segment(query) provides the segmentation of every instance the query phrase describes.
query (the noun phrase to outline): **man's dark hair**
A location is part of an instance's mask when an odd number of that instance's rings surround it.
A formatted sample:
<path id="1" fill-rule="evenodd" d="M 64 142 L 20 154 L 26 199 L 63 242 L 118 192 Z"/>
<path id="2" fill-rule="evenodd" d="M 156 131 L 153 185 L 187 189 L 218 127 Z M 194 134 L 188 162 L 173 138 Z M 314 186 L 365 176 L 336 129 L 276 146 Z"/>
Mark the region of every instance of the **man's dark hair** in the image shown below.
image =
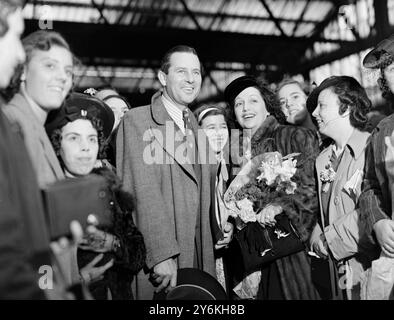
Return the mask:
<path id="1" fill-rule="evenodd" d="M 189 46 L 183 45 L 179 45 L 174 47 L 167 51 L 163 58 L 161 62 L 160 70 L 167 74 L 170 67 L 170 61 L 172 54 L 179 52 L 180 53 L 189 53 L 193 54 L 198 57 L 198 55 L 195 49 Z"/>
<path id="2" fill-rule="evenodd" d="M 368 122 L 368 117 L 367 115 L 371 109 L 372 104 L 365 90 L 355 78 L 347 76 L 342 76 L 340 80 L 334 85 L 327 88 L 333 91 L 337 95 L 340 105 L 339 110 L 339 114 L 342 115 L 349 109 L 349 119 L 352 126 L 364 132 Z"/>
<path id="3" fill-rule="evenodd" d="M 18 8 L 22 8 L 23 4 L 23 0 L 1 0 L 0 3 L 0 37 L 2 37 L 7 33 L 9 28 L 7 20 L 9 15 L 15 12 Z"/>

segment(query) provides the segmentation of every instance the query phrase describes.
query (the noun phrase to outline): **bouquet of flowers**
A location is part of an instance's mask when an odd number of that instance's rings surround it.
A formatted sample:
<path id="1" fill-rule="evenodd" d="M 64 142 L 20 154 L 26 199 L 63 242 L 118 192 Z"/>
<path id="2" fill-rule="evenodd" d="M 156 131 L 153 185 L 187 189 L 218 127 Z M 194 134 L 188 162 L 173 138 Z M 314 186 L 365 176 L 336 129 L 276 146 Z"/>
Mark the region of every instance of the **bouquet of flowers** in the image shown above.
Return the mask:
<path id="1" fill-rule="evenodd" d="M 261 257 L 265 255 L 272 250 L 272 244 L 267 234 L 257 229 L 262 227 L 256 225 L 256 216 L 260 210 L 270 204 L 278 204 L 286 211 L 290 207 L 295 193 L 297 189 L 297 184 L 294 176 L 297 170 L 296 166 L 298 161 L 294 158 L 301 154 L 297 153 L 290 154 L 284 157 L 278 152 L 267 152 L 255 157 L 248 162 L 233 181 L 227 191 L 224 198 L 228 212 L 226 213 L 235 218 L 237 228 L 241 230 L 249 224 L 254 223 L 249 234 L 251 245 L 258 246 L 258 251 Z M 248 275 L 234 290 L 241 298 L 253 298 L 256 296 L 261 276 L 260 270 Z M 277 224 L 274 227 L 274 233 L 278 239 L 286 237 L 291 233 Z"/>
<path id="2" fill-rule="evenodd" d="M 292 180 L 292 178 L 296 172 L 297 159 L 292 159 L 300 154 L 298 153 L 290 154 L 284 157 L 278 152 L 268 152 L 255 157 L 248 163 L 244 167 L 233 181 L 227 191 L 224 198 L 228 209 L 228 214 L 234 217 L 237 223 L 238 229 L 242 229 L 247 223 L 256 221 L 256 213 L 267 205 L 273 203 L 279 198 L 283 200 L 287 198 L 291 199 L 297 188 L 297 183 Z"/>

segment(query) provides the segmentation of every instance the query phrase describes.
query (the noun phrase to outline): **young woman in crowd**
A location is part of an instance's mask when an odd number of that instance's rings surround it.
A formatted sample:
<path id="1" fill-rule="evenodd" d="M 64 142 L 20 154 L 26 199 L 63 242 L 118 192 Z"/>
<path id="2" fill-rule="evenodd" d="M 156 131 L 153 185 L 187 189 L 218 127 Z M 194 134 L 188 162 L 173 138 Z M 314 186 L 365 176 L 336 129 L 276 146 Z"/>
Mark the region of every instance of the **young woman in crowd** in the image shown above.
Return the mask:
<path id="1" fill-rule="evenodd" d="M 329 137 L 334 141 L 316 158 L 316 168 L 318 183 L 318 194 L 320 206 L 320 219 L 314 230 L 310 240 L 312 250 L 324 261 L 317 262 L 322 270 L 316 273 L 321 275 L 319 279 L 314 279 L 323 299 L 360 299 L 360 286 L 365 270 L 370 266 L 371 256 L 374 252 L 367 242 L 360 241 L 363 230 L 359 228 L 359 214 L 356 207 L 361 191 L 365 158 L 365 150 L 369 136 L 366 130 L 371 103 L 365 91 L 355 78 L 344 76 L 333 76 L 323 81 L 311 94 L 308 99 L 308 104 L 315 107 L 313 114 L 317 121 L 320 133 Z"/>
<path id="2" fill-rule="evenodd" d="M 12 99 L 3 110 L 12 123 L 18 126 L 22 132 L 25 143 L 33 164 L 41 188 L 45 188 L 49 184 L 63 178 L 63 173 L 44 128 L 44 124 L 49 111 L 59 108 L 70 91 L 72 87 L 75 60 L 68 44 L 59 33 L 47 31 L 37 31 L 24 38 L 22 42 L 26 55 L 26 61 L 16 74 L 9 89 L 13 90 L 15 94 Z"/>
<path id="3" fill-rule="evenodd" d="M 82 279 L 87 283 L 94 298 L 99 299 L 132 299 L 131 284 L 133 277 L 143 266 L 145 262 L 145 248 L 142 235 L 134 225 L 132 216 L 133 204 L 132 195 L 122 190 L 122 185 L 119 179 L 113 172 L 106 168 L 94 168 L 97 158 L 103 158 L 105 154 L 105 142 L 112 131 L 114 118 L 110 109 L 105 103 L 93 97 L 83 94 L 74 93 L 69 96 L 62 108 L 53 111 L 49 114 L 46 124 L 46 129 L 50 137 L 56 154 L 59 158 L 62 167 L 67 178 L 81 177 L 93 173 L 103 176 L 106 180 L 109 188 L 113 194 L 112 212 L 113 216 L 113 226 L 106 230 L 100 230 L 89 226 L 85 240 L 78 251 L 78 263 Z M 99 266 L 100 260 L 103 265 Z"/>
<path id="4" fill-rule="evenodd" d="M 313 123 L 311 114 L 308 111 L 306 106 L 307 96 L 300 83 L 295 80 L 290 78 L 286 78 L 278 84 L 276 91 L 280 106 L 280 108 L 286 119 L 286 122 L 293 125 L 300 126 L 311 129 L 312 130 L 317 131 L 315 124 Z"/>
<path id="5" fill-rule="evenodd" d="M 242 130 L 239 139 L 242 153 L 240 156 L 247 159 L 266 152 L 279 151 L 283 156 L 299 152 L 296 175 L 300 182 L 297 194 L 300 205 L 292 214 L 285 212 L 300 235 L 302 242 L 307 242 L 316 222 L 318 213 L 318 204 L 315 191 L 314 162 L 319 150 L 317 137 L 312 130 L 301 127 L 284 125 L 284 117 L 274 93 L 259 83 L 254 77 L 243 76 L 236 79 L 225 88 L 225 99 L 235 120 L 237 128 Z M 278 259 L 262 268 L 262 276 L 257 299 L 318 299 L 319 297 L 312 282 L 309 258 L 305 250 Z M 275 203 L 263 208 L 258 217 L 260 224 L 264 226 L 275 222 L 275 215 L 282 213 L 281 198 Z M 250 140 L 251 150 L 243 149 L 245 140 Z"/>
<path id="6" fill-rule="evenodd" d="M 120 122 L 126 112 L 131 109 L 131 107 L 127 100 L 111 87 L 106 88 L 102 88 L 98 91 L 92 88 L 87 89 L 85 92 L 103 101 L 110 107 L 114 114 L 115 119 L 114 124 L 111 135 L 108 139 L 107 160 L 114 169 L 116 165 L 116 138 Z"/>
<path id="7" fill-rule="evenodd" d="M 229 180 L 228 143 L 229 131 L 227 125 L 225 110 L 219 107 L 204 105 L 194 111 L 199 125 L 204 131 L 207 136 L 211 151 L 215 153 L 216 164 L 214 172 L 211 174 L 212 180 L 211 184 L 213 192 L 212 197 L 214 200 L 214 209 L 212 213 L 211 225 L 213 230 L 215 246 L 216 270 L 217 278 L 230 296 L 231 294 L 231 283 L 227 272 L 226 259 L 226 249 L 228 240 L 232 238 L 233 224 L 223 219 L 225 215 L 224 196 Z"/>

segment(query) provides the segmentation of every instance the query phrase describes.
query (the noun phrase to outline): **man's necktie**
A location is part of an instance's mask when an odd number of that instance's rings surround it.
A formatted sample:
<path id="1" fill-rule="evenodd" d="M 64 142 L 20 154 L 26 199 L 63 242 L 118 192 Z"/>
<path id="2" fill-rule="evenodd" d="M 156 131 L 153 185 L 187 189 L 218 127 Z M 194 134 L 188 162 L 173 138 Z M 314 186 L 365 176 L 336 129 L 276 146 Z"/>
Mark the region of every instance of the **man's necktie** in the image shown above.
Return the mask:
<path id="1" fill-rule="evenodd" d="M 182 112 L 184 125 L 185 133 L 184 131 L 185 137 L 185 143 L 187 143 L 186 150 L 189 163 L 193 164 L 197 164 L 196 159 L 197 153 L 196 155 L 194 136 L 189 116 L 189 111 L 186 107 Z"/>
<path id="2" fill-rule="evenodd" d="M 189 112 L 187 108 L 184 108 L 182 112 L 184 125 L 185 131 L 185 135 L 189 134 L 188 133 L 188 130 L 191 130 L 190 120 L 189 116 Z"/>

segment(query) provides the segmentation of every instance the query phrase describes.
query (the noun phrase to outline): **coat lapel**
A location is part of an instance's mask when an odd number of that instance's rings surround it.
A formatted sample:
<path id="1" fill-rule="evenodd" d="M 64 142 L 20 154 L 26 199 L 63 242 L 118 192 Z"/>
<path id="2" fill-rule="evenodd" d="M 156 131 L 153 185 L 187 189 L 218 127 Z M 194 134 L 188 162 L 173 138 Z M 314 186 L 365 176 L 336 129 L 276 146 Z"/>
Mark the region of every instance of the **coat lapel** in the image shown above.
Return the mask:
<path id="1" fill-rule="evenodd" d="M 345 184 L 348 180 L 353 175 L 354 167 L 352 164 L 362 155 L 365 149 L 369 134 L 364 132 L 361 132 L 355 129 L 347 144 L 344 149 L 344 153 L 338 167 L 335 180 L 332 189 L 332 195 L 329 202 L 329 217 L 330 221 L 335 221 L 340 213 L 339 210 L 337 210 L 335 202 L 335 198 L 339 197 L 338 201 L 339 201 L 344 205 L 343 201 L 342 192 L 345 192 L 351 199 L 351 196 L 343 189 Z M 357 201 L 354 199 L 355 203 Z"/>
<path id="2" fill-rule="evenodd" d="M 322 191 L 322 183 L 320 177 L 320 173 L 325 167 L 328 164 L 330 156 L 332 152 L 332 145 L 330 145 L 324 150 L 323 150 L 321 154 L 317 157 L 316 162 L 317 179 L 318 185 L 318 195 L 320 210 L 320 214 L 322 226 L 322 228 L 324 228 L 325 222 L 322 205 L 321 193 Z"/>
<path id="3" fill-rule="evenodd" d="M 22 94 L 17 93 L 9 104 L 23 112 L 29 121 L 31 126 L 31 129 L 37 132 L 37 136 L 42 147 L 44 151 L 44 156 L 47 160 L 56 177 L 60 179 L 64 178 L 64 175 L 52 146 L 45 130 L 44 126 L 39 123 L 37 118 L 28 102 Z"/>
<path id="4" fill-rule="evenodd" d="M 182 132 L 171 118 L 165 108 L 161 98 L 161 92 L 157 92 L 152 98 L 151 109 L 151 114 L 156 126 L 151 126 L 151 134 L 165 152 L 177 162 L 188 174 L 198 185 L 198 181 L 192 165 L 184 154 L 186 147 L 184 140 L 184 136 Z M 161 133 L 157 132 L 157 128 Z"/>
<path id="5" fill-rule="evenodd" d="M 331 194 L 329 201 L 328 207 L 329 213 L 328 217 L 329 219 L 329 223 L 337 219 L 338 211 L 334 202 L 339 201 L 337 197 L 340 195 L 340 190 L 338 190 L 342 184 L 343 180 L 346 180 L 347 175 L 347 171 L 349 164 L 349 159 L 351 159 L 348 148 L 345 148 L 340 162 L 338 167 L 336 171 L 336 177 L 333 183 Z M 340 199 L 342 203 L 342 196 Z"/>

